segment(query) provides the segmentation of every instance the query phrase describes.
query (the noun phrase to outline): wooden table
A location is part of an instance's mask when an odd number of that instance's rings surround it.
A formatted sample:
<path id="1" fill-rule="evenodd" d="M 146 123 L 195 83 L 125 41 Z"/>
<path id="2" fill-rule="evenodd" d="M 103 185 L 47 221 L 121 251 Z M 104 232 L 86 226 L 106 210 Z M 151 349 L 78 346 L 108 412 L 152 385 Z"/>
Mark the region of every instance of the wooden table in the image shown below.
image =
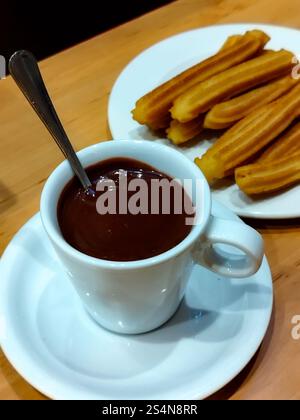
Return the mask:
<path id="1" fill-rule="evenodd" d="M 107 123 L 107 102 L 110 90 L 120 71 L 134 56 L 155 42 L 179 32 L 211 24 L 237 22 L 261 22 L 300 27 L 300 0 L 178 0 L 173 3 L 47 59 L 41 63 L 42 72 L 63 122 L 77 150 L 103 139 L 111 138 Z M 272 269 L 275 292 L 275 307 L 270 327 L 263 344 L 256 356 L 237 378 L 211 398 L 252 399 L 300 399 L 300 342 L 291 338 L 291 319 L 296 314 L 300 314 L 300 252 L 299 248 L 300 220 L 272 222 L 247 220 L 262 233 L 265 241 L 267 255 Z M 39 198 L 45 179 L 62 159 L 62 155 L 11 79 L 0 80 L 0 253 L 2 253 L 12 236 L 39 208 Z M 0 399 L 41 399 L 45 398 L 18 375 L 0 351 Z"/>

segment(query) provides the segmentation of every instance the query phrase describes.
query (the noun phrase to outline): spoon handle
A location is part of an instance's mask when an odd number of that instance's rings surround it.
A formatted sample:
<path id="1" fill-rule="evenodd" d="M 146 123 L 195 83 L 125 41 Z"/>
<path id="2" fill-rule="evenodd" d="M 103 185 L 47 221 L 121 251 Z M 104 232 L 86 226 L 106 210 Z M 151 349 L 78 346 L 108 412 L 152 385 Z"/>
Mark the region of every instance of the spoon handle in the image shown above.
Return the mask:
<path id="1" fill-rule="evenodd" d="M 60 121 L 46 88 L 43 80 L 35 57 L 29 52 L 25 50 L 21 50 L 14 53 L 10 59 L 9 64 L 9 69 L 10 73 L 28 101 L 48 130 L 54 139 L 64 155 L 69 161 L 70 165 L 85 189 L 89 188 L 92 185 L 75 152 Z"/>

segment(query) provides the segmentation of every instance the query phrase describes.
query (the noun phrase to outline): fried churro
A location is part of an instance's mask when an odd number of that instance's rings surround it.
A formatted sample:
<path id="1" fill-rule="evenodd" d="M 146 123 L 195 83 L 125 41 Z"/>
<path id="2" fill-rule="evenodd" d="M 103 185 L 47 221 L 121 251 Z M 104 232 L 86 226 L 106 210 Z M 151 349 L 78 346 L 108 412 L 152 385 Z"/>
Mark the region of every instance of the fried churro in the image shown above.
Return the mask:
<path id="1" fill-rule="evenodd" d="M 211 77 L 252 57 L 263 49 L 264 45 L 268 42 L 269 38 L 263 31 L 253 30 L 246 33 L 240 37 L 230 40 L 229 46 L 223 46 L 222 51 L 184 71 L 178 75 L 145 95 L 137 101 L 134 109 L 132 112 L 133 118 L 141 124 L 146 124 L 152 127 L 160 128 L 164 128 L 165 118 L 168 114 L 174 100 L 187 89 L 196 84 Z"/>
<path id="2" fill-rule="evenodd" d="M 151 130 L 155 131 L 159 130 L 164 129 L 169 126 L 172 120 L 170 115 L 167 115 L 165 116 L 159 120 L 152 121 L 152 122 L 148 124 L 148 126 Z"/>
<path id="3" fill-rule="evenodd" d="M 167 136 L 174 144 L 181 144 L 191 139 L 197 135 L 202 131 L 203 127 L 203 118 L 200 117 L 187 123 L 181 123 L 176 120 L 172 120 L 169 128 L 166 130 Z"/>
<path id="4" fill-rule="evenodd" d="M 235 180 L 240 189 L 247 194 L 251 195 L 274 192 L 300 182 L 300 152 L 293 155 L 270 161 L 252 164 L 240 167 L 235 170 Z"/>
<path id="5" fill-rule="evenodd" d="M 265 162 L 269 162 L 284 157 L 290 156 L 296 153 L 300 152 L 300 122 L 298 122 L 291 128 L 290 128 L 277 139 L 274 144 L 270 145 L 259 158 L 256 162 L 259 163 Z"/>
<path id="6" fill-rule="evenodd" d="M 200 114 L 205 112 L 221 101 L 227 99 L 251 88 L 287 73 L 292 67 L 292 61 L 293 53 L 284 50 L 278 51 L 271 51 L 226 70 L 212 77 L 207 80 L 197 84 L 188 89 L 174 101 L 171 111 L 172 118 L 182 122 L 187 122 L 195 118 Z"/>
<path id="7" fill-rule="evenodd" d="M 250 113 L 257 108 L 265 104 L 267 104 L 280 97 L 294 86 L 299 81 L 288 75 L 250 91 L 242 95 L 216 105 L 207 113 L 204 122 L 204 128 L 218 129 L 227 128 Z"/>
<path id="8" fill-rule="evenodd" d="M 244 35 L 238 34 L 236 35 L 232 35 L 228 37 L 224 43 L 219 51 L 223 51 L 223 50 L 233 46 L 234 45 L 235 45 L 240 41 L 243 36 Z M 261 36 L 259 33 L 258 36 Z M 256 30 L 250 32 L 252 32 L 252 33 Z"/>
<path id="9" fill-rule="evenodd" d="M 222 135 L 206 153 L 200 158 L 196 158 L 195 162 L 203 172 L 209 182 L 222 178 L 252 157 L 264 147 L 266 146 L 289 126 L 294 119 L 299 115 L 300 109 L 300 84 L 297 84 L 290 92 L 275 101 L 256 110 L 237 123 Z"/>

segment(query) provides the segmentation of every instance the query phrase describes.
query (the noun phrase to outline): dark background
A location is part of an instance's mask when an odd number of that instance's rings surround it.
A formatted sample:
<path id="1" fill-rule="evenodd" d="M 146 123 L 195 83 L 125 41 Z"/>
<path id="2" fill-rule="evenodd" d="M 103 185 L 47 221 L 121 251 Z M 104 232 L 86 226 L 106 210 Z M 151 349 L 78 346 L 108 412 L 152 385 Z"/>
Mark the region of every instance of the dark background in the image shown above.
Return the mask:
<path id="1" fill-rule="evenodd" d="M 111 28 L 134 18 L 156 8 L 171 2 L 173 0 L 128 0 L 124 1 L 106 0 L 83 0 L 78 2 L 74 0 L 70 2 L 53 0 L 54 1 L 41 0 L 37 2 L 8 0 L 1 5 L 0 14 L 1 18 L 0 25 L 0 54 L 8 59 L 13 52 L 19 49 L 27 49 L 33 52 L 38 59 L 42 59 Z"/>

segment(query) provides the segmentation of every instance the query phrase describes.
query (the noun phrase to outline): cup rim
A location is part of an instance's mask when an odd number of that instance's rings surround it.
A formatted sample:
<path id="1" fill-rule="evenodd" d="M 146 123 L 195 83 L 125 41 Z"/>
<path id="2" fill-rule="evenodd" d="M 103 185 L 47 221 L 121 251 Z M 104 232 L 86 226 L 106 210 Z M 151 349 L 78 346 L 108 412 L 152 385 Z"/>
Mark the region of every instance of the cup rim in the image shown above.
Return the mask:
<path id="1" fill-rule="evenodd" d="M 56 186 L 56 177 L 65 171 L 70 172 L 70 176 L 66 179 L 64 184 L 57 195 L 56 208 L 59 197 L 63 188 L 74 175 L 71 171 L 68 161 L 64 160 L 54 169 L 48 178 L 42 190 L 40 202 L 40 213 L 43 226 L 49 237 L 57 248 L 61 249 L 70 257 L 79 261 L 84 264 L 89 264 L 94 267 L 121 270 L 137 269 L 152 266 L 169 260 L 182 253 L 192 245 L 204 230 L 208 222 L 211 210 L 211 193 L 207 182 L 203 174 L 199 168 L 182 153 L 169 146 L 159 143 L 147 140 L 116 140 L 102 141 L 82 149 L 76 153 L 81 160 L 90 153 L 107 147 L 111 147 L 112 143 L 117 143 L 120 151 L 118 154 L 122 158 L 122 146 L 125 147 L 130 144 L 130 148 L 134 143 L 137 147 L 141 146 L 150 148 L 156 153 L 169 153 L 170 159 L 174 158 L 180 163 L 188 165 L 195 179 L 199 178 L 203 180 L 204 189 L 205 203 L 203 209 L 206 212 L 202 216 L 203 223 L 194 225 L 188 235 L 178 244 L 172 248 L 158 255 L 149 258 L 131 261 L 114 261 L 96 258 L 83 253 L 75 248 L 66 241 L 61 232 L 48 216 L 50 212 L 48 204 L 48 198 L 49 194 Z M 101 161 L 95 152 L 95 160 L 91 163 L 86 164 L 82 163 L 84 167 L 89 166 Z M 133 159 L 137 158 L 133 155 Z M 101 157 L 101 150 L 99 154 Z"/>

